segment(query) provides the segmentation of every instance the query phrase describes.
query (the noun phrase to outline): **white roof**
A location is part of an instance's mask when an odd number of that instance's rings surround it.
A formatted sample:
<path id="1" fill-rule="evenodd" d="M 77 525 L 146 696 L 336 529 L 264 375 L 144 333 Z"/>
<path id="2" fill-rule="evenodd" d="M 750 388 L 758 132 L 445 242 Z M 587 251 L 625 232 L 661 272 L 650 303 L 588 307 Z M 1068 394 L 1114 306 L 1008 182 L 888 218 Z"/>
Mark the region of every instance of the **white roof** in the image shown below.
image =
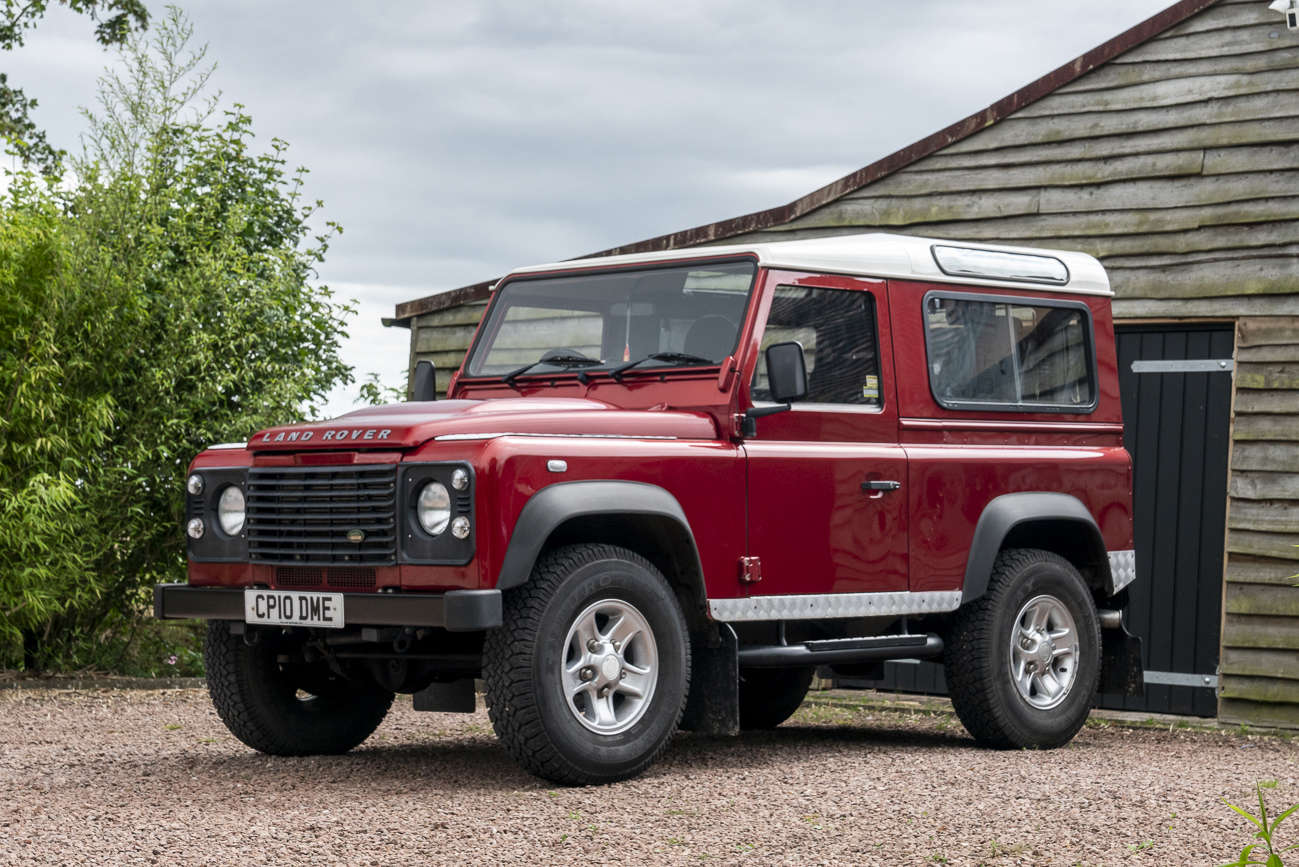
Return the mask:
<path id="1" fill-rule="evenodd" d="M 1108 296 L 1113 296 L 1105 269 L 1093 256 L 1078 252 L 969 243 L 892 234 L 872 233 L 831 236 L 802 240 L 696 247 L 657 252 L 582 259 L 516 269 L 510 275 L 606 268 L 613 266 L 671 261 L 706 256 L 756 255 L 762 267 L 885 278 L 913 279 L 919 281 Z M 1068 283 L 1047 285 L 1025 281 L 948 275 L 939 268 L 932 251 L 934 245 L 973 250 L 1024 254 L 1058 259 L 1068 270 Z"/>

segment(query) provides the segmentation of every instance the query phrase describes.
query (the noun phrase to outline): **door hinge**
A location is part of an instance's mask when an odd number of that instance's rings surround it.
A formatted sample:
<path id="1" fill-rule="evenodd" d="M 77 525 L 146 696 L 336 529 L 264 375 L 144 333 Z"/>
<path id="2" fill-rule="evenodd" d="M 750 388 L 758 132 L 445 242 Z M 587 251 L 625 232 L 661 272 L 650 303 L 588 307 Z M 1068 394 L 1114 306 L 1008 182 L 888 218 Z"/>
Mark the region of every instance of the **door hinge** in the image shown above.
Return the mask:
<path id="1" fill-rule="evenodd" d="M 749 557 L 747 556 L 739 558 L 739 580 L 743 583 L 756 583 L 760 581 L 762 576 L 760 558 L 755 556 Z"/>
<path id="2" fill-rule="evenodd" d="M 735 440 L 742 440 L 745 436 L 745 416 L 742 414 L 733 414 L 731 418 L 732 422 L 731 438 Z"/>

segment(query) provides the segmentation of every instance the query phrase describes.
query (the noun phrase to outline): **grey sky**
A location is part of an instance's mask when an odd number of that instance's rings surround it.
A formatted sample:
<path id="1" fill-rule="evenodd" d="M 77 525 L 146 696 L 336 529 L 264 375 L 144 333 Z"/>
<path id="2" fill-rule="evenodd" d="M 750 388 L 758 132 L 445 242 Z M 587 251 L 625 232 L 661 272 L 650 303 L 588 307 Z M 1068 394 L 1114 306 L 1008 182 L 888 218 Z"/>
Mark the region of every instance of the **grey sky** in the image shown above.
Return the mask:
<path id="1" fill-rule="evenodd" d="M 344 225 L 320 276 L 341 294 L 361 302 L 344 352 L 359 374 L 374 370 L 395 385 L 406 362 L 408 332 L 379 326 L 396 303 L 500 275 L 512 267 L 562 259 L 785 203 L 970 114 L 1164 8 L 1169 0 L 931 2 L 724 0 L 534 0 L 524 3 L 195 0 L 182 4 L 219 67 L 211 84 L 247 107 L 262 142 L 279 137 L 290 142 L 290 162 L 310 168 L 307 196 L 325 200 L 322 217 Z M 72 148 L 83 125 L 75 107 L 93 103 L 95 76 L 115 58 L 94 46 L 89 23 L 57 8 L 21 49 L 3 60 L 11 81 L 41 102 L 36 116 L 56 145 Z M 334 414 L 352 408 L 355 386 L 330 400 Z"/>

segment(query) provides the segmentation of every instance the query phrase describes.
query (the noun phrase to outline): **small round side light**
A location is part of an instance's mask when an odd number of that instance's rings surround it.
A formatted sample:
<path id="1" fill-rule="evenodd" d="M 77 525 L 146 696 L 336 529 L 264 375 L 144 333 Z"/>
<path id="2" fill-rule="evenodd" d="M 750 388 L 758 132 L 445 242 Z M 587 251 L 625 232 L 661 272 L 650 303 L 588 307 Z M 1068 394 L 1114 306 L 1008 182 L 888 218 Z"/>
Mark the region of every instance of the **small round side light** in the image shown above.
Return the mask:
<path id="1" fill-rule="evenodd" d="M 468 487 L 469 481 L 467 472 L 462 469 L 458 468 L 453 471 L 451 481 L 454 488 L 459 491 L 463 491 Z"/>
<path id="2" fill-rule="evenodd" d="M 198 518 L 192 518 L 187 525 L 187 534 L 194 539 L 198 539 L 202 537 L 204 533 L 204 525 L 202 520 Z"/>
<path id="3" fill-rule="evenodd" d="M 464 539 L 468 537 L 471 529 L 469 520 L 462 516 L 454 519 L 451 524 L 451 530 L 453 535 L 459 539 Z"/>
<path id="4" fill-rule="evenodd" d="M 202 477 L 197 474 L 192 474 L 187 478 L 186 486 L 188 493 L 195 496 L 202 494 L 204 487 L 204 482 Z"/>

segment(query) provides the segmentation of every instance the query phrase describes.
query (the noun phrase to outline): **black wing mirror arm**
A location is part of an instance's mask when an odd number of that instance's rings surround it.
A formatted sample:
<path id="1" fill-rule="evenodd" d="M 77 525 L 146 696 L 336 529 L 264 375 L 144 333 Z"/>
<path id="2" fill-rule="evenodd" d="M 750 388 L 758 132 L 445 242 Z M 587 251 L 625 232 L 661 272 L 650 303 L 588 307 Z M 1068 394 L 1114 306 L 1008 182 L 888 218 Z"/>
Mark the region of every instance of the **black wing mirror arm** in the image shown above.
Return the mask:
<path id="1" fill-rule="evenodd" d="M 756 419 L 786 411 L 792 409 L 792 404 L 788 402 L 772 406 L 751 407 L 744 413 L 742 425 L 742 436 L 746 438 L 753 438 L 757 436 L 757 430 Z"/>

